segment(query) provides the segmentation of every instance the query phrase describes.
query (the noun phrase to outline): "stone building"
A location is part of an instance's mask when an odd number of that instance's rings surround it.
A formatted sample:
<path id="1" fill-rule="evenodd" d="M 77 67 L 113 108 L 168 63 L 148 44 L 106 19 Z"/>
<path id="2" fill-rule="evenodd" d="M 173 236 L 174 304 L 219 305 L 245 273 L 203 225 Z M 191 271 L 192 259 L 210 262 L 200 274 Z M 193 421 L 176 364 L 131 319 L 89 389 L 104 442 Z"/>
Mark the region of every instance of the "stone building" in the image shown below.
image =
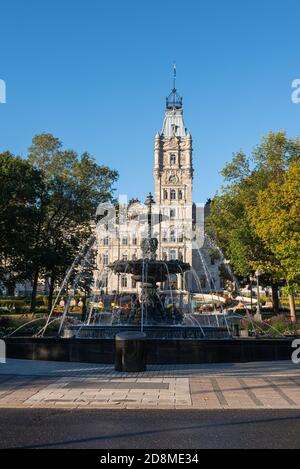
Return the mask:
<path id="1" fill-rule="evenodd" d="M 220 291 L 219 261 L 212 256 L 207 241 L 204 236 L 205 207 L 194 204 L 192 195 L 194 171 L 193 166 L 193 145 L 191 133 L 187 129 L 184 122 L 182 97 L 177 93 L 175 75 L 172 91 L 166 99 L 165 115 L 161 132 L 156 134 L 154 146 L 154 199 L 155 203 L 152 208 L 153 216 L 153 234 L 158 240 L 158 258 L 163 259 L 178 259 L 191 264 L 192 270 L 183 276 L 179 275 L 169 279 L 169 285 L 161 285 L 162 289 L 171 287 L 175 290 L 186 290 L 197 292 Z M 112 274 L 106 266 L 118 259 L 128 260 L 141 258 L 142 254 L 140 246 L 142 239 L 147 236 L 147 209 L 143 203 L 136 201 L 130 203 L 120 200 L 117 221 L 105 220 L 98 226 L 98 251 L 97 258 L 99 287 L 104 289 L 108 292 L 135 292 L 138 287 L 129 275 Z"/>

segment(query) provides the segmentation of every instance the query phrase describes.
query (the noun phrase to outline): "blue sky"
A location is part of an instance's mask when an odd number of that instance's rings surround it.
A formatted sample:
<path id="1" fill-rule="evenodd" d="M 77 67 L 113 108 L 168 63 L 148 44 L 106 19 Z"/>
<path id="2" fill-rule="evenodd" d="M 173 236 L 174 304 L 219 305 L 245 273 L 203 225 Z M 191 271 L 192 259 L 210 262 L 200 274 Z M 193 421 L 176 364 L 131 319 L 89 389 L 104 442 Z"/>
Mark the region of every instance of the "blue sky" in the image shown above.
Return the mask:
<path id="1" fill-rule="evenodd" d="M 42 132 L 50 132 L 61 139 L 67 148 L 73 148 L 79 152 L 88 151 L 96 157 L 97 161 L 119 170 L 118 192 L 142 198 L 153 188 L 152 169 L 155 132 L 161 129 L 164 111 L 165 97 L 171 89 L 173 60 L 177 63 L 178 88 L 184 99 L 185 121 L 194 138 L 194 201 L 203 202 L 215 193 L 222 181 L 219 171 L 230 158 L 233 152 L 242 148 L 248 152 L 269 130 L 285 129 L 290 136 L 300 135 L 300 104 L 296 105 L 291 102 L 291 82 L 300 77 L 299 42 L 300 7 L 299 0 L 254 0 L 250 1 L 230 0 L 205 1 L 201 0 L 109 0 L 5 0 L 0 6 L 0 78 L 5 80 L 7 87 L 7 104 L 0 104 L 0 151 L 9 150 L 25 157 L 33 135 Z"/>

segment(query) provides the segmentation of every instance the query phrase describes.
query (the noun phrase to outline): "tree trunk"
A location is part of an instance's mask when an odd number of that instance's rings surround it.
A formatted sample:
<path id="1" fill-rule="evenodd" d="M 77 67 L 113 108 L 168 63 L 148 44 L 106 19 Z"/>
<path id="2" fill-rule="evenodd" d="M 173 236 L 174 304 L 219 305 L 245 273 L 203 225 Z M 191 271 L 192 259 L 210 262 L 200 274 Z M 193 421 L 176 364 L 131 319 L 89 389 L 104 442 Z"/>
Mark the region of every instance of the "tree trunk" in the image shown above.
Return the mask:
<path id="1" fill-rule="evenodd" d="M 296 317 L 296 312 L 295 301 L 294 294 L 292 291 L 289 295 L 289 302 L 290 310 L 291 320 L 294 322 L 296 322 L 297 318 Z"/>
<path id="2" fill-rule="evenodd" d="M 38 270 L 34 273 L 32 290 L 31 297 L 31 305 L 30 310 L 31 314 L 33 314 L 35 313 L 36 303 L 37 290 L 39 274 L 39 270 Z"/>
<path id="3" fill-rule="evenodd" d="M 7 292 L 9 297 L 14 297 L 15 295 L 15 286 L 16 286 L 15 282 L 10 282 L 7 287 Z"/>
<path id="4" fill-rule="evenodd" d="M 279 315 L 279 310 L 280 306 L 279 299 L 279 288 L 278 283 L 274 283 L 273 285 L 272 283 L 272 294 L 273 310 L 275 315 Z"/>
<path id="5" fill-rule="evenodd" d="M 49 314 L 52 308 L 53 298 L 53 296 L 55 283 L 55 279 L 54 275 L 51 275 L 50 280 L 49 286 L 48 301 L 48 310 Z"/>

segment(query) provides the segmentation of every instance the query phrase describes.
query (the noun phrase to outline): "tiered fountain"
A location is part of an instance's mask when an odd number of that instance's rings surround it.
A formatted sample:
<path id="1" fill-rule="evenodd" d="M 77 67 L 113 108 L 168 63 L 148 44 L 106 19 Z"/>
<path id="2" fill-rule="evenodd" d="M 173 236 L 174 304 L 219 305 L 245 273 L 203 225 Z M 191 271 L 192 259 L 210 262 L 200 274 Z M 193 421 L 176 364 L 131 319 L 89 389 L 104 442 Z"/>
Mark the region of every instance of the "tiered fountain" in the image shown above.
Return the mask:
<path id="1" fill-rule="evenodd" d="M 121 331 L 128 330 L 140 330 L 147 333 L 148 338 L 169 339 L 216 337 L 228 337 L 228 329 L 225 324 L 216 326 L 202 326 L 190 316 L 185 315 L 181 309 L 177 308 L 173 302 L 166 307 L 164 295 L 159 293 L 157 286 L 169 280 L 171 275 L 178 274 L 182 275 L 191 269 L 190 264 L 177 260 L 164 261 L 157 259 L 158 240 L 152 236 L 152 213 L 151 209 L 154 201 L 150 193 L 145 201 L 148 208 L 148 232 L 141 244 L 142 258 L 138 260 L 118 260 L 107 266 L 115 274 L 131 274 L 133 278 L 140 286 L 140 295 L 135 295 L 129 308 L 117 308 L 111 313 L 99 313 L 94 319 L 91 311 L 87 324 L 65 328 L 65 337 L 75 336 L 79 338 L 112 338 Z M 101 320 L 104 315 L 105 323 Z"/>

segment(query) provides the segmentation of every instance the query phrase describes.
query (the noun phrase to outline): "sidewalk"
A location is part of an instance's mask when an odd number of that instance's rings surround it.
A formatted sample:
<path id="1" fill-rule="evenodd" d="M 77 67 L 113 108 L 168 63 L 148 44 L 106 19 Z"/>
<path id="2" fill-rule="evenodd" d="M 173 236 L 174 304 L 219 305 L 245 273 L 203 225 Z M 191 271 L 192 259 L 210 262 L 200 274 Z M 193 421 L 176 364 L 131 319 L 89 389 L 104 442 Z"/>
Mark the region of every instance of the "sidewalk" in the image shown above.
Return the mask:
<path id="1" fill-rule="evenodd" d="M 294 365 L 290 362 L 268 362 L 239 364 L 183 365 L 148 366 L 146 373 L 133 373 L 127 374 L 115 372 L 113 366 L 107 365 L 17 360 L 9 360 L 4 364 L 0 364 L 0 408 L 64 408 L 91 409 L 98 408 L 171 409 L 300 409 L 300 365 Z"/>

